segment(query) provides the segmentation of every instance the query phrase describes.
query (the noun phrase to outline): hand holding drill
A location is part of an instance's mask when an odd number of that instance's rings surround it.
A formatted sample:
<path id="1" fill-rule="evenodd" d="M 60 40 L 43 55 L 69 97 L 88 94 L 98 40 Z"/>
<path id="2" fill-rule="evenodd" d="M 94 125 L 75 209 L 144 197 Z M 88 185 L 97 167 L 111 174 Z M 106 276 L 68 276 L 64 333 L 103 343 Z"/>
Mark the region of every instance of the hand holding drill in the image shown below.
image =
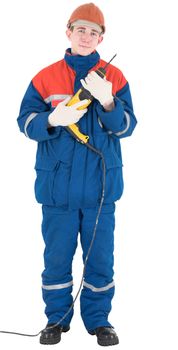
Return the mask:
<path id="1" fill-rule="evenodd" d="M 86 104 L 87 100 L 83 100 L 76 103 L 70 106 L 67 106 L 67 104 L 71 98 L 72 97 L 67 97 L 65 100 L 59 103 L 52 113 L 51 112 L 48 118 L 49 124 L 49 125 L 53 127 L 60 126 L 66 126 L 77 123 L 82 116 L 87 112 L 87 108 L 80 110 L 77 109 L 80 107 L 81 107 Z"/>
<path id="2" fill-rule="evenodd" d="M 105 77 L 103 78 L 94 71 L 93 71 L 89 73 L 85 79 L 81 79 L 81 83 L 84 88 L 90 92 L 93 97 L 97 99 L 104 108 L 114 103 L 113 101 L 114 99 L 112 93 L 112 84 L 111 82 L 106 80 Z"/>

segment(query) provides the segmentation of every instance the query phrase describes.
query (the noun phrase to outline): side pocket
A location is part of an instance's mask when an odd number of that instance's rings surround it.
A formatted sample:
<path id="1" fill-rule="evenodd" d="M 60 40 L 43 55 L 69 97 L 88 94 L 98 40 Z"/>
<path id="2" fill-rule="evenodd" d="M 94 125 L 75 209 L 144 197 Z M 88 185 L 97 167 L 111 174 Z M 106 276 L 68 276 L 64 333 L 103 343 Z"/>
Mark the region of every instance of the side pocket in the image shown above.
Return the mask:
<path id="1" fill-rule="evenodd" d="M 118 200 L 122 196 L 124 184 L 123 183 L 123 175 L 122 168 L 123 166 L 121 161 L 117 154 L 110 154 L 109 156 L 105 156 L 106 174 L 105 198 L 105 202 L 111 203 L 110 202 Z"/>
<path id="2" fill-rule="evenodd" d="M 46 158 L 38 158 L 36 161 L 35 167 L 36 173 L 36 177 L 34 189 L 35 189 L 35 195 L 37 202 L 47 205 L 55 205 L 55 203 L 53 197 L 53 191 L 54 183 L 57 172 L 58 169 L 60 165 L 60 161 L 58 160 L 53 160 Z"/>

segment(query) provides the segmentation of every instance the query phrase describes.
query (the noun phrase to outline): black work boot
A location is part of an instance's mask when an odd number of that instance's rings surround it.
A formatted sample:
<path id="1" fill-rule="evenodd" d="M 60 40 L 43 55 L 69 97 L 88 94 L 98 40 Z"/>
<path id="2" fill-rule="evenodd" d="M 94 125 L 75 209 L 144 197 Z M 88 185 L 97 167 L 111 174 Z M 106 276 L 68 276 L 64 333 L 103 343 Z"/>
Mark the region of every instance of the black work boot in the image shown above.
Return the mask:
<path id="1" fill-rule="evenodd" d="M 90 331 L 88 332 L 92 335 L 96 335 L 97 337 L 97 341 L 99 345 L 103 346 L 107 346 L 119 344 L 119 340 L 117 335 L 113 328 L 108 326 L 106 327 L 99 327 L 92 331 Z"/>
<path id="2" fill-rule="evenodd" d="M 52 323 L 54 324 L 48 324 L 44 330 L 42 332 L 40 338 L 40 344 L 53 345 L 59 343 L 61 339 L 61 333 L 69 331 L 70 327 L 68 326 L 64 326 L 58 325 L 53 328 L 49 328 L 56 324 Z"/>

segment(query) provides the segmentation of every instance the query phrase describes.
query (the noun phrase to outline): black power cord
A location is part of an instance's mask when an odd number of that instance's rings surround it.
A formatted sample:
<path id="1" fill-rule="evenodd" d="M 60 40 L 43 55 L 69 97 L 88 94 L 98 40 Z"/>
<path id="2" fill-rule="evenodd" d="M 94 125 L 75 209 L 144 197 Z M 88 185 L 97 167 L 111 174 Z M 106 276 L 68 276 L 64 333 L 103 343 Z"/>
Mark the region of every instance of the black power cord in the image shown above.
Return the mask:
<path id="1" fill-rule="evenodd" d="M 61 319 L 55 324 L 46 328 L 51 329 L 52 329 L 59 325 L 65 319 L 72 309 L 73 308 L 76 301 L 82 288 L 83 283 L 84 279 L 87 262 L 95 239 L 97 226 L 98 224 L 99 218 L 101 211 L 104 199 L 105 191 L 106 170 L 105 162 L 104 158 L 103 153 L 88 143 L 85 143 L 81 142 L 81 143 L 86 145 L 89 149 L 96 153 L 101 157 L 102 161 L 103 176 L 102 183 L 102 193 L 99 207 L 97 215 L 94 229 L 92 237 L 88 251 L 85 259 L 82 276 L 79 288 L 73 301 L 73 302 L 67 311 Z M 0 330 L 0 333 L 15 335 L 30 337 L 36 337 L 40 335 L 44 329 L 43 329 L 36 334 L 30 334 L 17 332 Z"/>

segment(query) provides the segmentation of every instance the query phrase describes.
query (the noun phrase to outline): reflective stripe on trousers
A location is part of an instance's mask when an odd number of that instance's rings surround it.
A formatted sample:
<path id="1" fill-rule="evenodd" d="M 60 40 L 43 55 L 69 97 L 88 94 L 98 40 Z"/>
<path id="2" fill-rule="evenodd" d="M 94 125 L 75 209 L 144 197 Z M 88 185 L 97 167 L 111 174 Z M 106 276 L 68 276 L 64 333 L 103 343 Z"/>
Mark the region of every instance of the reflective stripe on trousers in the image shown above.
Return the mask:
<path id="1" fill-rule="evenodd" d="M 88 288 L 92 291 L 97 293 L 99 292 L 103 292 L 109 290 L 109 289 L 114 287 L 115 285 L 114 281 L 105 286 L 101 287 L 98 288 L 84 281 L 83 284 L 84 287 Z"/>
<path id="2" fill-rule="evenodd" d="M 65 283 L 61 284 L 49 285 L 42 285 L 42 288 L 46 290 L 51 290 L 64 289 L 69 287 L 73 285 L 73 281 L 72 281 Z"/>

